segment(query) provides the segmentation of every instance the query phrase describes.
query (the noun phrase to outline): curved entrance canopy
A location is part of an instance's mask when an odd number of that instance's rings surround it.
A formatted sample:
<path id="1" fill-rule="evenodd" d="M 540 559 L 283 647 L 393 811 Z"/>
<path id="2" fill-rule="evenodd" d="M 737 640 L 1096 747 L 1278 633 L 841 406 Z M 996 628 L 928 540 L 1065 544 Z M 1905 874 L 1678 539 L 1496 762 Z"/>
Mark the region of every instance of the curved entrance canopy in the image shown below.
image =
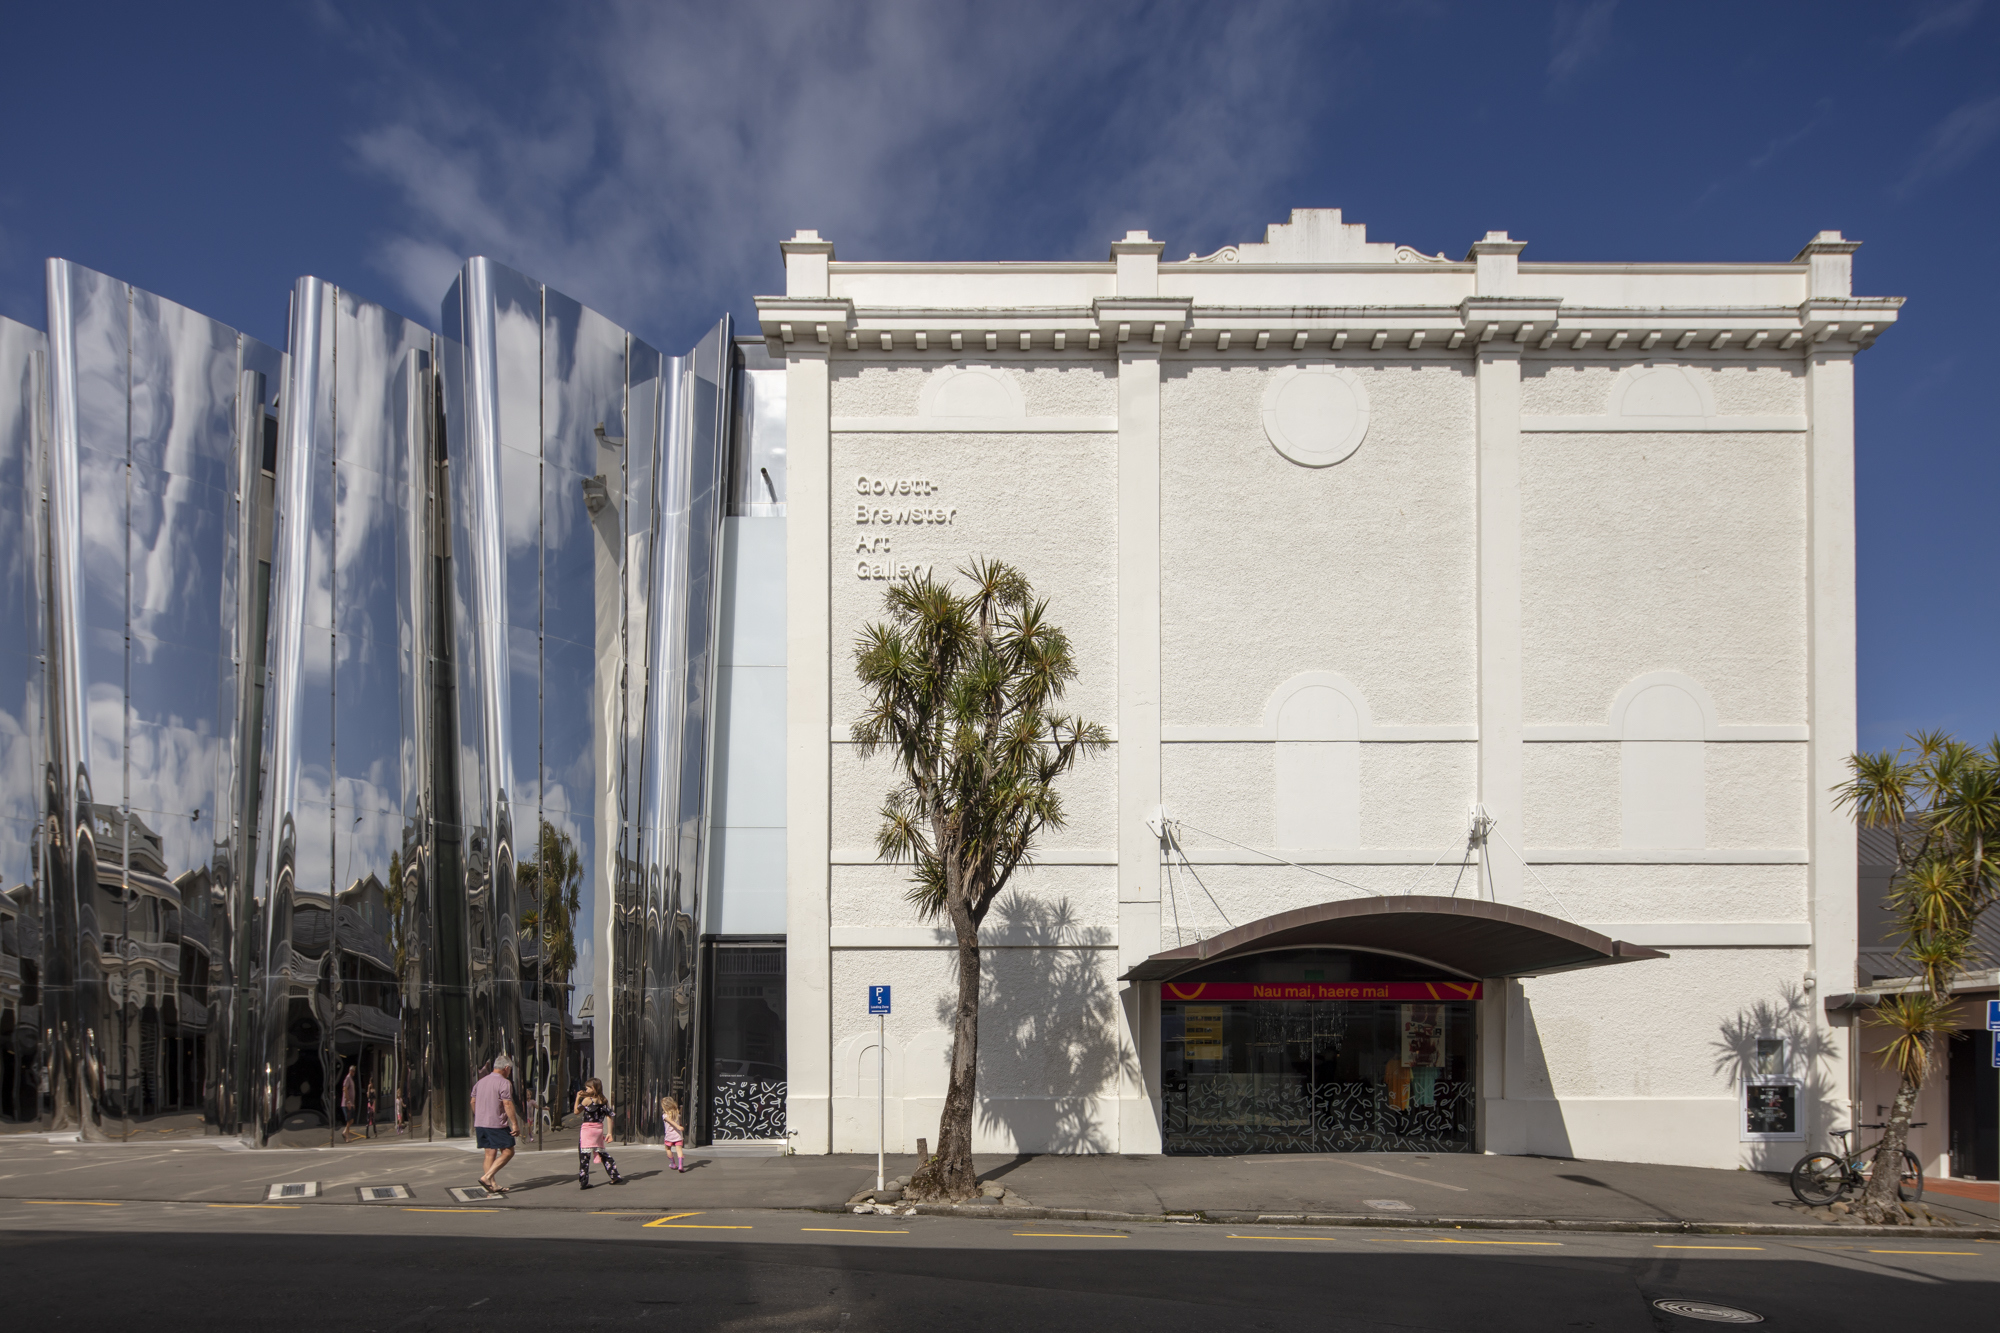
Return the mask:
<path id="1" fill-rule="evenodd" d="M 1156 981 L 1169 979 L 1202 964 L 1280 949 L 1325 947 L 1380 951 L 1425 960 L 1474 979 L 1538 975 L 1668 956 L 1662 952 L 1614 940 L 1570 922 L 1517 907 L 1485 901 L 1408 895 L 1367 897 L 1317 905 L 1269 916 L 1191 945 L 1159 953 L 1132 967 L 1120 980 Z"/>

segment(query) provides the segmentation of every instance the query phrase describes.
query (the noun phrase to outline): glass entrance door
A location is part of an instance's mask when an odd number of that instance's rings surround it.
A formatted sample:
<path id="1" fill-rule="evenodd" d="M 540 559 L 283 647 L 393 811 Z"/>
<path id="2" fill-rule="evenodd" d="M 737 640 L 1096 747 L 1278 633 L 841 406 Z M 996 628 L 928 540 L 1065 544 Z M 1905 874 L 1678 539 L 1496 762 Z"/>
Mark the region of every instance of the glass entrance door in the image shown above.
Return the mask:
<path id="1" fill-rule="evenodd" d="M 749 945 L 717 941 L 711 944 L 708 974 L 707 1079 L 706 1128 L 711 1141 L 782 1140 L 786 1137 L 786 951 L 783 945 Z"/>
<path id="2" fill-rule="evenodd" d="M 1476 1002 L 1480 984 L 1426 972 L 1410 960 L 1357 953 L 1301 950 L 1270 954 L 1208 968 L 1162 985 L 1161 1020 L 1165 1150 L 1171 1154 L 1232 1155 L 1265 1152 L 1471 1152 L 1474 1144 Z"/>
<path id="3" fill-rule="evenodd" d="M 1162 1003 L 1165 1149 L 1168 1153 L 1230 1155 L 1264 1152 L 1467 1152 L 1473 1151 L 1473 1004 L 1466 1002 L 1309 1001 Z"/>

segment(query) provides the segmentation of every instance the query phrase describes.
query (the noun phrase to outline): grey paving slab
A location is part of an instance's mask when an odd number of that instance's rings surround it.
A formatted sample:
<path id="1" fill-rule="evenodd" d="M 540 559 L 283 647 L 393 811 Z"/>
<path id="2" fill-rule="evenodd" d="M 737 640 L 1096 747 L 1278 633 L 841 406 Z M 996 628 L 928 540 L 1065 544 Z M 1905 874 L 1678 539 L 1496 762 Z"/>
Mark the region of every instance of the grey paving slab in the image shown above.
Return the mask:
<path id="1" fill-rule="evenodd" d="M 982 1178 L 1001 1182 L 1028 1204 L 1039 1208 L 1133 1214 L 1336 1215 L 1390 1222 L 1471 1219 L 1573 1222 L 1609 1221 L 1745 1225 L 1809 1223 L 1778 1175 L 1669 1166 L 1500 1156 L 1369 1154 L 1214 1158 L 1102 1156 L 981 1156 L 975 1160 Z M 416 1203 L 454 1203 L 450 1190 L 478 1184 L 480 1154 L 456 1143 L 252 1151 L 215 1139 L 136 1145 L 68 1144 L 0 1137 L 0 1199 L 47 1198 L 248 1203 L 264 1201 L 274 1184 L 310 1181 L 319 1188 L 307 1207 L 355 1205 L 364 1186 L 403 1185 Z M 656 1144 L 616 1146 L 626 1185 L 577 1189 L 575 1153 L 567 1147 L 520 1153 L 502 1174 L 506 1206 L 517 1209 L 676 1208 L 837 1209 L 876 1179 L 873 1156 L 693 1157 L 686 1173 L 674 1173 Z M 1937 1216 L 1959 1225 L 1995 1225 L 1992 1210 L 1967 1200 L 1931 1194 L 1924 1203 Z M 911 1155 L 888 1159 L 888 1176 L 905 1176 L 919 1164 Z"/>

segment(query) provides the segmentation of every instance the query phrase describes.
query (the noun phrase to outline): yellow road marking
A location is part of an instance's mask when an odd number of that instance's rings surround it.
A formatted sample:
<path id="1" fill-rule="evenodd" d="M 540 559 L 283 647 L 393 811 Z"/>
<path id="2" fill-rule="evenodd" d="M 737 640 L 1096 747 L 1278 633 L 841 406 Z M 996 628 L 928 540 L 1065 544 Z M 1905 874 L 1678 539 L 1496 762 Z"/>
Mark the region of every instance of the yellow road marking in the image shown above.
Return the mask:
<path id="1" fill-rule="evenodd" d="M 1421 1243 L 1545 1247 L 1561 1247 L 1563 1243 L 1557 1242 L 1533 1242 L 1502 1240 L 1480 1240 L 1445 1238 L 1378 1238 L 1380 1243 Z"/>
<path id="2" fill-rule="evenodd" d="M 35 1205 L 50 1206 L 86 1206 L 109 1207 L 123 1206 L 119 1202 L 99 1201 L 45 1200 L 25 1200 L 21 1202 Z"/>
<path id="3" fill-rule="evenodd" d="M 208 1203 L 207 1207 L 225 1209 L 270 1209 L 293 1210 L 298 1209 L 302 1205 L 272 1204 L 216 1203 Z"/>
<path id="4" fill-rule="evenodd" d="M 402 1211 L 426 1212 L 431 1213 L 494 1213 L 502 1210 L 492 1208 L 463 1207 L 459 1208 L 417 1207 L 403 1207 Z"/>
<path id="5" fill-rule="evenodd" d="M 1765 1247 L 1739 1246 L 1701 1245 L 1686 1245 L 1656 1244 L 1653 1248 L 1695 1250 L 1761 1251 Z"/>
<path id="6" fill-rule="evenodd" d="M 822 1228 L 807 1227 L 800 1230 L 807 1232 L 836 1232 L 852 1234 L 909 1234 L 907 1230 L 887 1229 Z"/>
<path id="7" fill-rule="evenodd" d="M 1016 1236 L 1029 1237 L 1058 1238 L 1126 1239 L 1131 1237 L 1122 1234 L 1114 1233 L 1011 1233 Z"/>
<path id="8" fill-rule="evenodd" d="M 642 1224 L 646 1227 L 665 1227 L 671 1229 L 712 1229 L 743 1230 L 754 1229 L 748 1225 L 695 1224 L 687 1223 L 673 1223 L 656 1221 Z"/>
<path id="9" fill-rule="evenodd" d="M 1266 1240 L 1322 1240 L 1331 1238 L 1324 1236 L 1282 1236 L 1272 1235 L 1268 1236 L 1258 1235 L 1251 1236 L 1231 1234 L 1226 1238 L 1237 1239 Z"/>
<path id="10" fill-rule="evenodd" d="M 685 1218 L 702 1215 L 701 1210 L 695 1210 L 657 1217 L 655 1222 L 646 1225 L 663 1224 Z"/>
<path id="11" fill-rule="evenodd" d="M 1869 1253 L 1889 1254 L 1944 1255 L 1972 1257 L 1976 1257 L 1978 1252 L 1934 1251 L 1917 1251 L 1870 1249 Z"/>

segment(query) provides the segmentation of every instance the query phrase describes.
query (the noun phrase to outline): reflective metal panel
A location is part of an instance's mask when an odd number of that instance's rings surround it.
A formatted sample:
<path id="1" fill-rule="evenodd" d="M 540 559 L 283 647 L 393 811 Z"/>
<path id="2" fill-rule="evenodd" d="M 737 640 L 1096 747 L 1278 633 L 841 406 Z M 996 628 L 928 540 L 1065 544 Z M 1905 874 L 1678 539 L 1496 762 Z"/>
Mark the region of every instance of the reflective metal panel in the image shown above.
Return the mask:
<path id="1" fill-rule="evenodd" d="M 52 1043 L 45 1024 L 47 889 L 37 863 L 42 759 L 45 748 L 42 711 L 45 683 L 39 646 L 42 633 L 42 527 L 41 472 L 47 426 L 46 340 L 41 332 L 0 317 L 0 623 L 14 628 L 0 643 L 0 1130 L 47 1129 L 53 1113 L 47 1066 Z"/>
<path id="2" fill-rule="evenodd" d="M 432 431 L 429 331 L 309 277 L 294 292 L 292 355 L 274 492 L 266 818 L 271 847 L 259 868 L 258 897 L 268 910 L 260 1135 L 290 1143 L 386 1142 L 429 1131 L 437 1066 L 438 997 L 423 968 L 428 878 L 421 691 L 427 656 L 421 613 L 429 582 L 423 505 L 411 503 L 429 475 Z M 298 625 L 276 621 L 296 608 Z"/>
<path id="3" fill-rule="evenodd" d="M 452 560 L 454 564 L 454 690 L 458 705 L 458 790 L 462 844 L 456 873 L 462 876 L 472 1060 L 479 1069 L 503 1051 L 514 1055 L 519 1027 L 514 843 L 517 820 L 532 816 L 532 805 L 517 811 L 520 779 L 536 774 L 532 735 L 518 736 L 513 691 L 518 641 L 510 633 L 510 615 L 523 616 L 532 636 L 539 608 L 540 286 L 490 261 L 474 259 L 446 300 L 447 362 L 456 362 L 447 380 Z"/>
<path id="4" fill-rule="evenodd" d="M 62 962 L 52 968 L 51 1088 L 59 1121 L 74 1113 L 86 1134 L 123 1137 L 226 1127 L 228 1065 L 213 1049 L 231 968 L 217 965 L 218 939 L 229 937 L 240 767 L 238 690 L 243 472 L 262 375 L 278 365 L 278 353 L 186 308 L 66 262 L 50 261 L 51 431 L 48 451 L 50 735 L 45 834 L 51 888 L 48 942 Z"/>
<path id="5" fill-rule="evenodd" d="M 785 516 L 786 478 L 786 402 L 784 365 L 771 357 L 762 338 L 740 338 L 734 346 L 736 377 L 727 514 L 732 516 L 779 517 Z"/>

